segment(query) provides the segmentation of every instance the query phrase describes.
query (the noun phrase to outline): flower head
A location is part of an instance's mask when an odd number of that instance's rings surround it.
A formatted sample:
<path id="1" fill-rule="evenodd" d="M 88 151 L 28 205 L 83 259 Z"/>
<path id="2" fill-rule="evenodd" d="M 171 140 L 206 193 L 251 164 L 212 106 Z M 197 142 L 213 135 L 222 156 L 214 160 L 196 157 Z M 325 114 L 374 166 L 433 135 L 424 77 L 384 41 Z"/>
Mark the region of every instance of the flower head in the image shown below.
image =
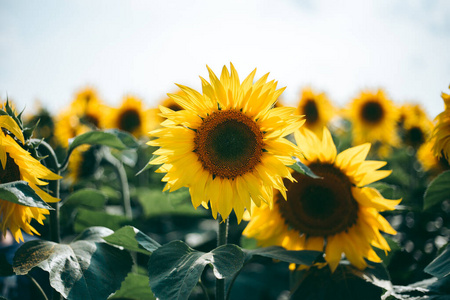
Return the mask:
<path id="1" fill-rule="evenodd" d="M 365 186 L 389 175 L 391 171 L 377 170 L 387 163 L 379 161 L 366 161 L 365 159 L 370 149 L 370 144 L 365 144 L 348 149 L 338 154 L 329 130 L 325 129 L 321 140 L 310 131 L 295 132 L 295 137 L 303 152 L 301 159 L 319 178 L 312 178 L 297 172 L 293 173 L 294 182 L 285 182 L 287 189 L 287 202 L 276 192 L 272 211 L 268 206 L 256 208 L 250 221 L 242 234 L 255 238 L 261 246 L 279 245 L 289 250 L 311 250 L 324 251 L 326 260 L 333 272 L 336 268 L 343 252 L 352 264 L 361 269 L 367 266 L 365 259 L 375 262 L 381 261 L 371 246 L 386 250 L 391 250 L 379 230 L 392 234 L 397 233 L 381 215 L 378 211 L 391 210 L 402 200 L 386 200 L 376 189 Z"/>
<path id="2" fill-rule="evenodd" d="M 24 137 L 20 128 L 14 120 L 10 117 L 5 115 L 0 115 L 0 159 L 1 163 L 0 174 L 0 184 L 3 184 L 22 180 L 28 182 L 29 186 L 46 202 L 56 202 L 60 200 L 54 197 L 37 187 L 48 184 L 44 180 L 59 180 L 61 177 L 55 174 L 42 165 L 39 161 L 32 157 L 29 152 L 23 149 L 19 143 L 24 144 Z M 44 215 L 49 214 L 48 210 L 36 207 L 31 207 L 25 206 L 8 201 L 0 199 L 0 217 L 2 234 L 6 236 L 6 230 L 9 229 L 17 241 L 22 240 L 23 242 L 22 230 L 30 235 L 39 234 L 37 230 L 30 225 L 33 218 L 43 225 Z"/>
<path id="3" fill-rule="evenodd" d="M 433 126 L 433 124 L 422 107 L 417 104 L 404 104 L 399 108 L 400 113 L 399 124 L 401 126 L 400 130 L 403 142 L 407 145 L 411 146 L 417 149 L 429 139 Z"/>
<path id="4" fill-rule="evenodd" d="M 286 107 L 274 108 L 275 102 L 284 89 L 276 89 L 277 83 L 273 81 L 267 82 L 268 73 L 254 83 L 255 70 L 241 83 L 235 69 L 232 64 L 230 71 L 224 66 L 220 79 L 208 67 L 210 82 L 202 78 L 202 94 L 186 86 L 178 85 L 183 93 L 168 95 L 184 109 L 177 111 L 161 106 L 161 115 L 167 119 L 161 124 L 165 127 L 152 131 L 150 135 L 156 138 L 147 144 L 159 147 L 153 154 L 160 155 L 149 163 L 162 166 L 156 171 L 166 173 L 163 179 L 167 183 L 165 189 L 173 191 L 184 186 L 189 187 L 192 202 L 195 207 L 209 205 L 216 219 L 218 212 L 225 220 L 233 209 L 240 222 L 246 208 L 250 212 L 253 205 L 260 206 L 262 201 L 272 206 L 273 187 L 285 196 L 286 189 L 283 183 L 283 178 L 293 179 L 286 165 L 294 163 L 292 157 L 297 151 L 296 146 L 284 138 L 302 125 L 301 117 L 294 114 L 295 109 Z"/>
<path id="5" fill-rule="evenodd" d="M 442 93 L 442 99 L 444 100 L 445 108 L 443 112 L 442 112 L 436 117 L 437 123 L 433 131 L 433 135 L 432 136 L 434 140 L 433 153 L 438 157 L 444 156 L 450 163 L 450 95 Z"/>

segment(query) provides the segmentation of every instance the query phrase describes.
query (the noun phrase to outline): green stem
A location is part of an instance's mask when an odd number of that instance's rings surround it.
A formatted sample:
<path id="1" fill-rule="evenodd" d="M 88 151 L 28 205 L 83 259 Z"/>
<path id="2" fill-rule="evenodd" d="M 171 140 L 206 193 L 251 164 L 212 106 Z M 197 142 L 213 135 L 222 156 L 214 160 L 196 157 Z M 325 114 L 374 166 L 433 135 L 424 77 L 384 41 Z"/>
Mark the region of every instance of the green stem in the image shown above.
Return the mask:
<path id="1" fill-rule="evenodd" d="M 124 214 L 127 218 L 132 218 L 132 211 L 131 206 L 129 189 L 128 180 L 123 164 L 110 153 L 109 150 L 105 150 L 103 156 L 105 160 L 113 166 L 116 172 L 119 179 L 121 185 L 122 199 Z"/>
<path id="2" fill-rule="evenodd" d="M 205 298 L 208 300 L 209 300 L 209 297 L 208 292 L 205 286 L 201 280 L 199 280 L 199 284 L 202 290 L 205 295 Z"/>
<path id="3" fill-rule="evenodd" d="M 221 216 L 219 214 L 218 221 L 218 240 L 217 245 L 218 247 L 227 244 L 228 231 L 229 219 L 223 220 Z M 223 279 L 216 279 L 216 300 L 225 300 L 225 280 Z"/>
<path id="4" fill-rule="evenodd" d="M 26 275 L 36 287 L 40 293 L 43 299 L 48 300 L 48 298 L 45 293 L 41 286 L 40 285 L 31 275 L 27 274 Z"/>

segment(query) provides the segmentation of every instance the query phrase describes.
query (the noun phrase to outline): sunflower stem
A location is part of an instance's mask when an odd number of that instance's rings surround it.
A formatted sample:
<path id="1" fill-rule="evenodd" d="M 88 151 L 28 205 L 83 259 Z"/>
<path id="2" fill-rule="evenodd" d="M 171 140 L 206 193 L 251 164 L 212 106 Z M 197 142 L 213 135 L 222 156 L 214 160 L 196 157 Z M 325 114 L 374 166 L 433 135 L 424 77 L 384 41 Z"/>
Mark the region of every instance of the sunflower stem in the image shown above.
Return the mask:
<path id="1" fill-rule="evenodd" d="M 228 218 L 224 220 L 223 219 L 221 215 L 219 215 L 218 218 L 218 233 L 217 246 L 227 245 L 229 218 Z M 225 280 L 223 279 L 216 279 L 216 300 L 225 300 Z"/>
<path id="2" fill-rule="evenodd" d="M 43 289 L 40 285 L 30 274 L 26 274 L 26 275 L 31 281 L 33 283 L 40 293 L 43 299 L 48 300 L 48 298 Z"/>
<path id="3" fill-rule="evenodd" d="M 130 198 L 129 188 L 127 176 L 123 164 L 116 158 L 106 149 L 103 156 L 106 162 L 107 162 L 113 166 L 116 172 L 120 182 L 121 186 L 122 198 L 122 202 L 124 214 L 127 218 L 132 218 L 132 212 Z"/>

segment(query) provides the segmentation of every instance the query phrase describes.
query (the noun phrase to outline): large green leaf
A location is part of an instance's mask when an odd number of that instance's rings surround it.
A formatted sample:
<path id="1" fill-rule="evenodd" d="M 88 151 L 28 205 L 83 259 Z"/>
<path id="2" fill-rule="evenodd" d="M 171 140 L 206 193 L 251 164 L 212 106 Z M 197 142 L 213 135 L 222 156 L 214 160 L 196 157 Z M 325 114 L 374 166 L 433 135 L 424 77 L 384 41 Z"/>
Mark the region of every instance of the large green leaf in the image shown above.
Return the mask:
<path id="1" fill-rule="evenodd" d="M 94 226 L 103 226 L 113 230 L 116 230 L 120 228 L 131 221 L 127 217 L 120 215 L 114 215 L 101 211 L 94 211 L 90 209 L 79 207 L 74 226 L 74 230 L 77 232 L 80 232 L 89 227 Z"/>
<path id="2" fill-rule="evenodd" d="M 155 250 L 151 256 L 149 262 L 149 273 L 150 285 L 156 297 L 163 299 L 188 299 L 192 290 L 198 282 L 206 264 L 212 265 L 215 277 L 220 279 L 230 277 L 235 274 L 242 268 L 244 261 L 244 254 L 239 247 L 230 244 L 219 247 L 210 252 L 206 253 L 194 250 L 183 242 L 179 241 L 173 241 Z"/>
<path id="3" fill-rule="evenodd" d="M 446 246 L 448 247 L 437 257 L 424 269 L 425 272 L 434 276 L 441 278 L 450 274 L 450 246 Z"/>
<path id="4" fill-rule="evenodd" d="M 433 180 L 429 185 L 425 193 L 424 198 L 424 210 L 428 209 L 446 200 L 450 200 L 450 170 L 442 173 Z"/>
<path id="5" fill-rule="evenodd" d="M 298 160 L 295 164 L 288 166 L 297 172 L 313 178 L 318 179 L 322 177 L 315 175 L 310 168 L 301 162 L 299 161 Z"/>
<path id="6" fill-rule="evenodd" d="M 84 144 L 93 145 L 102 145 L 106 146 L 120 150 L 124 150 L 128 148 L 137 148 L 139 145 L 134 137 L 128 133 L 115 129 L 107 130 L 99 131 L 101 130 L 90 131 L 80 135 L 74 138 L 71 142 L 69 146 L 68 151 L 70 153 L 77 147 Z"/>
<path id="7" fill-rule="evenodd" d="M 38 196 L 32 187 L 25 181 L 15 181 L 7 183 L 0 184 L 0 199 L 24 206 L 42 208 L 51 210 L 54 209 L 50 206 Z"/>
<path id="8" fill-rule="evenodd" d="M 125 226 L 116 231 L 112 234 L 108 236 L 104 237 L 104 240 L 111 244 L 123 247 L 128 250 L 138 252 L 149 255 L 154 251 L 161 246 L 161 245 L 143 233 L 139 230 L 131 226 Z"/>
<path id="9" fill-rule="evenodd" d="M 78 206 L 83 206 L 93 208 L 101 208 L 105 205 L 107 198 L 103 193 L 97 190 L 90 188 L 81 189 L 74 192 L 69 195 L 64 202 L 62 207 L 66 206 L 72 208 Z"/>
<path id="10" fill-rule="evenodd" d="M 132 268 L 132 258 L 128 252 L 107 244 L 101 238 L 112 233 L 109 229 L 101 227 L 93 227 L 85 231 L 74 241 L 69 245 L 40 240 L 33 240 L 22 245 L 15 254 L 13 266 L 15 273 L 19 275 L 27 274 L 33 267 L 38 267 L 48 272 L 51 286 L 67 299 L 105 299 L 120 287 L 121 283 Z"/>
<path id="11" fill-rule="evenodd" d="M 322 253 L 318 251 L 312 251 L 308 250 L 296 251 L 287 250 L 281 247 L 277 246 L 272 246 L 270 247 L 260 248 L 249 250 L 244 250 L 246 254 L 248 259 L 255 255 L 276 259 L 281 261 L 309 266 L 313 264 Z"/>
<path id="12" fill-rule="evenodd" d="M 130 273 L 125 279 L 122 283 L 120 289 L 113 294 L 107 299 L 119 299 L 136 300 L 140 300 L 144 299 L 148 300 L 152 300 L 156 299 L 153 294 L 150 288 L 149 284 L 149 280 L 148 276 L 146 276 L 134 273 Z"/>

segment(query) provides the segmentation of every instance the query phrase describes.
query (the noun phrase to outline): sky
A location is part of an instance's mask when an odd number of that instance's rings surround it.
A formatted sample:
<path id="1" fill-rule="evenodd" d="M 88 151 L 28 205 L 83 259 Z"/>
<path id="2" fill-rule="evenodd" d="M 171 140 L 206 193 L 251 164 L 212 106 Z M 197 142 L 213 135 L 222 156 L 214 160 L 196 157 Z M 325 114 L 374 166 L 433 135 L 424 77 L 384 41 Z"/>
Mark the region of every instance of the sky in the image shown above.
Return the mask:
<path id="1" fill-rule="evenodd" d="M 95 87 L 106 104 L 113 106 L 119 105 L 124 95 L 131 94 L 141 98 L 149 107 L 153 107 L 169 93 L 176 91 L 175 82 L 201 90 L 199 75 L 208 79 L 206 65 L 210 66 L 216 74 L 221 72 L 222 67 L 232 62 L 243 80 L 255 67 L 259 77 L 270 71 L 269 79 L 277 80 L 280 87 L 287 87 L 281 97 L 284 104 L 294 105 L 298 102 L 301 89 L 306 86 L 325 93 L 337 106 L 344 106 L 363 89 L 383 88 L 395 103 L 413 102 L 422 104 L 432 118 L 444 109 L 441 92 L 449 93 L 450 77 L 450 3 L 446 0 L 387 0 L 369 1 L 281 0 L 275 1 L 259 0 L 197 1 L 175 0 L 158 1 L 116 0 L 39 1 L 29 0 L 0 0 L 0 99 L 13 99 L 18 109 L 31 110 L 37 99 L 53 113 L 59 112 L 71 102 L 76 91 L 87 86 Z"/>

